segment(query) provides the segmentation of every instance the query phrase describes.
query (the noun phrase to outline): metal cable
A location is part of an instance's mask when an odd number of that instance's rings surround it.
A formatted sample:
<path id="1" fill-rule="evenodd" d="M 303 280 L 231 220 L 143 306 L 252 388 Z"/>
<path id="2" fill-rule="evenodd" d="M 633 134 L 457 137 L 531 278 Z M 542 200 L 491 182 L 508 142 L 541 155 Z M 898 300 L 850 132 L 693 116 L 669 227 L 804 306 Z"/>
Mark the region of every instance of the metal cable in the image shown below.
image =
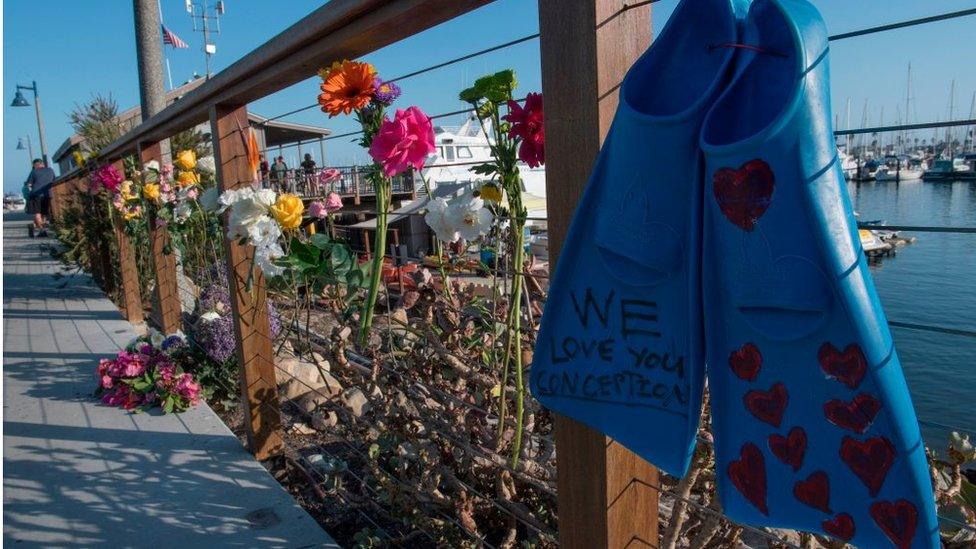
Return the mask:
<path id="1" fill-rule="evenodd" d="M 976 14 L 976 8 L 969 9 L 932 16 L 920 18 L 858 30 L 832 35 L 828 37 L 828 41 L 835 41 L 898 29 L 930 23 L 952 19 Z"/>
<path id="2" fill-rule="evenodd" d="M 961 120 L 938 122 L 933 122 L 884 126 L 866 128 L 838 130 L 834 131 L 834 136 L 845 136 L 863 134 L 869 134 L 887 132 L 950 127 L 965 126 L 976 125 L 976 119 Z"/>

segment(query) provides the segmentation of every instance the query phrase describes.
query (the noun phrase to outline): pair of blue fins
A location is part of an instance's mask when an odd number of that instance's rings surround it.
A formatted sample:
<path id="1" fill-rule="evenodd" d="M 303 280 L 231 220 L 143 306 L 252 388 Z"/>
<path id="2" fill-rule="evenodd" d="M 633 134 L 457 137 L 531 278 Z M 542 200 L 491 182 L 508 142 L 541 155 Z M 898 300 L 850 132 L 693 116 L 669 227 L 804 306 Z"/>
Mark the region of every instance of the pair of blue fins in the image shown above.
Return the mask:
<path id="1" fill-rule="evenodd" d="M 596 428 L 670 474 L 685 475 L 696 443 L 707 371 L 719 493 L 723 513 L 740 523 L 818 532 L 864 547 L 939 547 L 939 531 L 922 438 L 890 334 L 861 247 L 830 124 L 828 37 L 819 12 L 805 0 L 682 0 L 654 44 L 631 68 L 620 89 L 618 110 L 568 234 L 549 293 L 530 376 L 532 392 L 546 407 Z"/>

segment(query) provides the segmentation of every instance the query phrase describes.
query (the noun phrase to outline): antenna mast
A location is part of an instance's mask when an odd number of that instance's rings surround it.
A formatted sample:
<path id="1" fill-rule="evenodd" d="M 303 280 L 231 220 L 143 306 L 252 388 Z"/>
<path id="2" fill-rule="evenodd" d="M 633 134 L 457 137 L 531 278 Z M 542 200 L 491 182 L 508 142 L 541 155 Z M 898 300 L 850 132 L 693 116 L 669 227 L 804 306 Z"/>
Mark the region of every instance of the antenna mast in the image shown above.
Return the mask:
<path id="1" fill-rule="evenodd" d="M 190 0 L 185 0 L 185 6 L 193 24 L 193 31 L 202 32 L 204 39 L 204 45 L 203 50 L 205 54 L 206 66 L 206 78 L 209 79 L 212 75 L 212 57 L 216 52 L 216 45 L 211 40 L 211 34 L 220 34 L 220 17 L 225 14 L 225 3 L 221 0 L 216 1 L 212 6 L 207 0 L 196 1 Z"/>

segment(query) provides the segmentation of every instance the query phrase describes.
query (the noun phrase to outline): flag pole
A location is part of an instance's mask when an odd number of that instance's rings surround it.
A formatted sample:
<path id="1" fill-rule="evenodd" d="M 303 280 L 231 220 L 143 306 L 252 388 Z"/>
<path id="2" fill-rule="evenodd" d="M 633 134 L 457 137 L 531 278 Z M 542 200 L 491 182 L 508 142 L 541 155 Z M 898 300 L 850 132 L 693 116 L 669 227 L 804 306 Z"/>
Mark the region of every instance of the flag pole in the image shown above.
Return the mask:
<path id="1" fill-rule="evenodd" d="M 167 54 L 164 53 L 164 57 L 166 65 L 167 73 L 169 84 L 169 89 L 171 90 L 174 88 L 170 62 Z M 161 3 L 157 0 L 157 7 L 159 11 L 160 21 L 161 25 L 163 22 L 163 13 L 161 7 Z M 161 48 L 165 53 L 165 45 Z"/>

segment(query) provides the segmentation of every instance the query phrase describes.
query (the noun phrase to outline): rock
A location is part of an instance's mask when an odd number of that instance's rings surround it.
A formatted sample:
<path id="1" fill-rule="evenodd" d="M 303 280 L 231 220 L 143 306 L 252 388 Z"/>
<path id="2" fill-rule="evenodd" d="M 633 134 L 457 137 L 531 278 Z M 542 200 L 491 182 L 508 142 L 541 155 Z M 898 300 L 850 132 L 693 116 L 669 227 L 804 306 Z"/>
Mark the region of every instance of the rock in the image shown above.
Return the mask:
<path id="1" fill-rule="evenodd" d="M 278 371 L 279 391 L 283 398 L 291 400 L 306 413 L 311 413 L 331 400 L 343 390 L 341 383 L 327 370 L 311 363 L 302 361 L 296 358 L 286 358 L 278 362 L 277 367 L 283 371 Z"/>
<path id="2" fill-rule="evenodd" d="M 317 352 L 311 352 L 312 362 L 316 364 L 324 370 L 327 371 L 331 371 L 331 365 L 327 359 L 321 354 Z"/>
<path id="3" fill-rule="evenodd" d="M 370 408 L 369 402 L 360 388 L 353 387 L 344 391 L 341 396 L 342 401 L 350 411 L 357 417 L 362 417 Z"/>
<path id="4" fill-rule="evenodd" d="M 374 398 L 379 399 L 383 397 L 383 393 L 379 386 L 374 384 L 370 390 L 370 396 Z"/>
<path id="5" fill-rule="evenodd" d="M 311 414 L 311 423 L 314 428 L 320 431 L 327 431 L 338 424 L 338 415 L 333 411 L 329 411 L 317 410 Z"/>
<path id="6" fill-rule="evenodd" d="M 293 423 L 289 429 L 291 433 L 302 435 L 308 435 L 315 434 L 316 430 L 304 423 Z"/>

